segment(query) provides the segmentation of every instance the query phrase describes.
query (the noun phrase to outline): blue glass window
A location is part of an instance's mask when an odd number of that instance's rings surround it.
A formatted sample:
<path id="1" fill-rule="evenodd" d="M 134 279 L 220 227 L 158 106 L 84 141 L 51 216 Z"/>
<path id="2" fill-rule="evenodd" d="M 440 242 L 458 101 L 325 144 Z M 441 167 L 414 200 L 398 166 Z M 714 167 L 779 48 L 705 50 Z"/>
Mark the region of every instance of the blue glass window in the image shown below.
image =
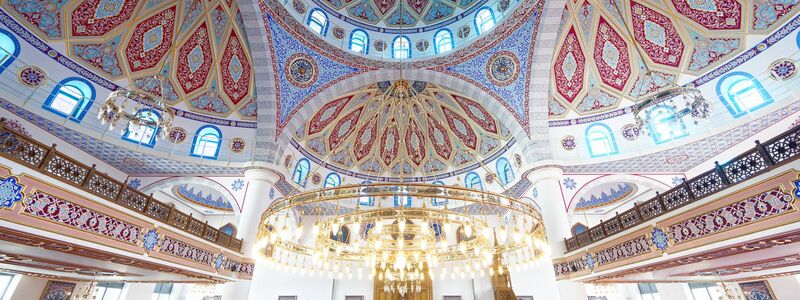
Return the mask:
<path id="1" fill-rule="evenodd" d="M 222 139 L 222 133 L 216 126 L 206 125 L 199 128 L 195 134 L 190 156 L 205 158 L 216 159 L 219 153 Z"/>
<path id="2" fill-rule="evenodd" d="M 0 72 L 4 71 L 19 55 L 20 50 L 20 46 L 18 40 L 9 32 L 0 28 Z"/>
<path id="3" fill-rule="evenodd" d="M 365 54 L 368 54 L 369 46 L 369 36 L 365 31 L 360 29 L 356 29 L 351 32 L 349 49 L 353 51 Z"/>
<path id="4" fill-rule="evenodd" d="M 292 177 L 292 181 L 298 185 L 305 186 L 306 179 L 310 171 L 310 164 L 307 158 L 301 158 L 297 163 Z"/>
<path id="5" fill-rule="evenodd" d="M 688 135 L 684 122 L 681 118 L 675 119 L 674 117 L 675 111 L 672 107 L 658 106 L 649 111 L 647 114 L 649 130 L 656 144 L 658 144 L 674 140 Z"/>
<path id="6" fill-rule="evenodd" d="M 146 146 L 153 147 L 155 144 L 159 128 L 153 125 L 138 125 L 129 124 L 122 138 L 128 141 Z M 151 109 L 141 109 L 136 113 L 136 117 L 156 123 L 160 122 L 160 115 L 155 111 Z"/>
<path id="7" fill-rule="evenodd" d="M 412 203 L 412 198 L 410 195 L 405 197 L 406 198 L 403 204 L 404 207 L 411 207 Z M 400 197 L 402 197 L 398 195 L 394 195 L 394 205 L 395 207 L 399 207 L 401 205 L 400 200 L 401 202 Z"/>
<path id="8" fill-rule="evenodd" d="M 339 175 L 335 173 L 331 173 L 327 175 L 323 185 L 324 188 L 328 188 L 337 187 L 341 184 L 341 179 Z"/>
<path id="9" fill-rule="evenodd" d="M 327 30 L 328 24 L 328 18 L 326 14 L 321 10 L 316 8 L 311 10 L 308 17 L 307 24 L 311 30 L 323 36 L 325 36 Z"/>
<path id="10" fill-rule="evenodd" d="M 74 78 L 68 78 L 60 82 L 47 98 L 43 106 L 43 108 L 56 114 L 63 117 L 68 118 L 76 122 L 80 122 L 85 115 L 95 98 L 95 88 L 87 81 L 80 78 L 72 77 Z"/>
<path id="11" fill-rule="evenodd" d="M 720 79 L 716 89 L 721 101 L 734 117 L 739 117 L 763 107 L 773 102 L 773 100 L 769 94 L 760 83 L 760 82 L 751 75 L 744 72 L 731 72 Z"/>
<path id="12" fill-rule="evenodd" d="M 404 58 L 410 58 L 411 54 L 410 41 L 408 37 L 404 36 L 397 36 L 394 40 L 392 46 L 392 52 L 393 58 L 403 59 Z"/>
<path id="13" fill-rule="evenodd" d="M 438 30 L 434 36 L 434 45 L 435 49 L 434 49 L 437 54 L 446 52 L 452 50 L 454 47 L 454 43 L 453 36 L 451 31 L 447 29 Z"/>
<path id="14" fill-rule="evenodd" d="M 589 126 L 586 130 L 586 140 L 591 157 L 598 157 L 617 154 L 618 150 L 612 133 L 610 129 L 606 124 L 596 123 Z"/>
<path id="15" fill-rule="evenodd" d="M 503 157 L 501 157 L 497 160 L 496 165 L 497 172 L 500 181 L 503 185 L 507 185 L 515 179 L 513 170 L 508 160 Z"/>
<path id="16" fill-rule="evenodd" d="M 363 206 L 374 206 L 374 198 L 371 196 L 362 196 L 360 197 L 359 198 L 359 204 Z M 364 181 L 361 183 L 362 185 L 367 184 L 371 184 L 371 182 L 369 181 Z"/>
<path id="17" fill-rule="evenodd" d="M 475 16 L 475 23 L 477 30 L 478 34 L 482 34 L 487 32 L 495 26 L 495 19 L 491 8 L 485 7 L 481 7 L 483 8 L 479 9 Z"/>
<path id="18" fill-rule="evenodd" d="M 475 189 L 483 190 L 482 181 L 480 177 L 477 173 L 473 172 L 469 172 L 465 177 L 465 187 Z"/>

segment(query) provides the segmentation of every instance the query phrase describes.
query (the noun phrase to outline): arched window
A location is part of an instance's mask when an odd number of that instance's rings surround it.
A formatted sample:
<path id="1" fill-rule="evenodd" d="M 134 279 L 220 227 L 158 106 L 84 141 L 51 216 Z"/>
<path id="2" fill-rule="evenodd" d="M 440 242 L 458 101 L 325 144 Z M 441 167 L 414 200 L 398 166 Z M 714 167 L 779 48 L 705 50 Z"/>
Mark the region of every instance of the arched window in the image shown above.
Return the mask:
<path id="1" fill-rule="evenodd" d="M 301 186 L 305 186 L 306 179 L 310 171 L 310 164 L 307 158 L 301 158 L 297 163 L 294 170 L 292 178 L 293 182 Z"/>
<path id="2" fill-rule="evenodd" d="M 80 78 L 74 77 L 62 80 L 53 90 L 44 103 L 43 108 L 63 117 L 68 118 L 76 122 L 80 122 L 85 115 L 95 98 L 95 89 L 89 82 Z"/>
<path id="3" fill-rule="evenodd" d="M 151 125 L 138 125 L 129 124 L 122 138 L 129 141 L 146 146 L 151 147 L 155 145 L 156 138 L 158 134 L 158 127 Z M 141 109 L 136 114 L 137 117 L 143 119 L 156 123 L 160 122 L 160 115 L 155 110 L 149 109 Z"/>
<path id="4" fill-rule="evenodd" d="M 448 202 L 446 198 L 438 198 L 434 197 L 432 198 L 431 199 L 431 205 L 434 206 L 439 206 L 444 205 Z M 436 185 L 440 185 L 444 186 L 445 184 L 441 181 L 435 181 L 431 184 Z"/>
<path id="5" fill-rule="evenodd" d="M 480 34 L 487 32 L 495 26 L 495 19 L 491 8 L 487 7 L 483 7 L 478 10 L 475 16 L 475 24 L 477 29 L 477 33 Z"/>
<path id="6" fill-rule="evenodd" d="M 327 30 L 328 24 L 328 17 L 321 9 L 315 8 L 310 11 L 308 19 L 307 24 L 311 30 L 323 36 L 325 36 Z"/>
<path id="7" fill-rule="evenodd" d="M 393 58 L 403 59 L 404 58 L 410 58 L 411 54 L 410 41 L 408 37 L 404 36 L 397 36 L 394 40 L 392 46 L 392 52 Z"/>
<path id="8" fill-rule="evenodd" d="M 199 128 L 195 134 L 191 151 L 191 156 L 204 158 L 217 159 L 221 145 L 222 137 L 221 131 L 217 127 L 210 125 L 206 125 Z"/>
<path id="9" fill-rule="evenodd" d="M 352 51 L 357 52 L 365 54 L 368 54 L 369 50 L 369 37 L 367 33 L 363 30 L 359 29 L 356 29 L 351 32 L 349 49 Z"/>
<path id="10" fill-rule="evenodd" d="M 647 113 L 647 117 L 649 121 L 648 126 L 655 143 L 658 144 L 666 142 L 683 137 L 688 135 L 684 122 L 681 118 L 674 119 L 675 111 L 673 108 L 664 106 L 659 106 L 654 108 Z"/>
<path id="11" fill-rule="evenodd" d="M 590 156 L 593 157 L 597 157 L 617 154 L 618 150 L 614 138 L 610 129 L 606 124 L 596 123 L 589 126 L 586 130 L 586 141 L 589 148 Z"/>
<path id="12" fill-rule="evenodd" d="M 473 172 L 469 172 L 465 177 L 465 187 L 475 189 L 483 190 L 482 181 L 480 177 L 477 173 Z"/>
<path id="13" fill-rule="evenodd" d="M 349 226 L 340 226 L 339 231 L 335 233 L 336 234 L 332 233 L 330 235 L 330 239 L 337 241 L 341 243 L 349 244 L 350 240 L 350 231 L 348 227 Z"/>
<path id="14" fill-rule="evenodd" d="M 411 207 L 412 203 L 412 198 L 409 194 L 408 196 L 405 196 L 405 201 L 403 201 L 402 205 L 405 207 Z M 400 200 L 401 201 L 401 196 L 400 196 L 396 194 L 394 196 L 394 206 L 397 207 L 401 206 Z"/>
<path id="15" fill-rule="evenodd" d="M 576 223 L 571 229 L 573 236 L 577 236 L 577 235 L 582 233 L 588 231 L 588 227 L 584 225 L 581 223 Z"/>
<path id="16" fill-rule="evenodd" d="M 359 197 L 359 205 L 366 206 L 374 206 L 374 198 L 371 196 L 363 195 Z M 371 184 L 371 182 L 369 181 L 365 181 L 361 182 L 362 185 Z"/>
<path id="17" fill-rule="evenodd" d="M 341 179 L 339 175 L 333 172 L 327 175 L 323 185 L 324 188 L 329 188 L 338 187 L 341 183 Z"/>
<path id="18" fill-rule="evenodd" d="M 734 117 L 739 117 L 743 115 L 756 110 L 773 102 L 773 100 L 767 91 L 763 87 L 758 80 L 748 73 L 742 72 L 731 72 L 721 78 L 717 85 L 717 93 L 720 99 L 725 106 Z"/>
<path id="19" fill-rule="evenodd" d="M 229 223 L 219 229 L 220 231 L 221 232 L 226 234 L 230 236 L 235 236 L 237 231 L 236 227 L 233 224 Z"/>
<path id="20" fill-rule="evenodd" d="M 454 47 L 454 43 L 453 36 L 451 31 L 447 29 L 438 30 L 434 36 L 434 49 L 437 54 L 446 52 L 452 50 Z"/>
<path id="21" fill-rule="evenodd" d="M 503 185 L 507 185 L 515 179 L 513 170 L 509 161 L 505 157 L 500 157 L 496 163 L 496 170 L 500 181 Z"/>
<path id="22" fill-rule="evenodd" d="M 18 40 L 9 32 L 3 29 L 0 29 L 0 72 L 4 71 L 19 55 L 20 50 L 20 46 Z"/>

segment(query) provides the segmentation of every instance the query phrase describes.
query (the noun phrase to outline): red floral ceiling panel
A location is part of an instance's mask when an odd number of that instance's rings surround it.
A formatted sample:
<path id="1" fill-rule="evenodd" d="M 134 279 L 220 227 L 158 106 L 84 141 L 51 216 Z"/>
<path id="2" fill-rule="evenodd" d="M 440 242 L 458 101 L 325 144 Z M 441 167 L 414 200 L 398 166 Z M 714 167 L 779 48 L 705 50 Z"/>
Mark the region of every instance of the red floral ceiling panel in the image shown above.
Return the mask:
<path id="1" fill-rule="evenodd" d="M 574 27 L 571 26 L 558 52 L 553 69 L 556 89 L 561 96 L 571 103 L 577 96 L 583 88 L 585 73 L 585 57 L 582 50 Z"/>
<path id="2" fill-rule="evenodd" d="M 86 0 L 76 6 L 72 13 L 72 35 L 81 37 L 96 36 L 101 36 L 127 21 L 135 11 L 139 0 L 122 0 L 118 1 L 98 0 Z"/>

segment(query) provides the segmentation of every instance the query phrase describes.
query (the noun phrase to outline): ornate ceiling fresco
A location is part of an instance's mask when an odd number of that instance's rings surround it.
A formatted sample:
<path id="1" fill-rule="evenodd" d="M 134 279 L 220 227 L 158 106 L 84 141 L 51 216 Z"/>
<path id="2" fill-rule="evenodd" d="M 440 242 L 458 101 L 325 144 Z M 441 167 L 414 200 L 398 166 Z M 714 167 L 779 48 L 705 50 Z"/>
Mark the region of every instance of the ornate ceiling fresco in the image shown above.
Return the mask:
<path id="1" fill-rule="evenodd" d="M 674 80 L 681 75 L 697 76 L 705 73 L 739 53 L 745 48 L 749 34 L 765 34 L 775 29 L 796 11 L 795 1 L 755 1 L 721 0 L 697 1 L 673 0 L 669 1 L 647 0 L 577 0 L 567 2 L 562 16 L 559 40 L 552 63 L 549 114 L 551 118 L 562 118 L 573 112 L 579 115 L 591 115 L 619 107 L 621 97 L 625 102 L 634 101 L 637 96 L 647 94 L 666 84 L 662 79 L 645 87 L 640 83 L 644 74 L 643 59 L 657 72 L 668 80 Z M 645 57 L 639 57 L 632 42 L 633 38 Z"/>
<path id="2" fill-rule="evenodd" d="M 486 4 L 487 0 L 376 0 L 368 1 L 344 0 L 311 0 L 314 4 L 328 8 L 328 11 L 335 11 L 339 13 L 335 17 L 347 21 L 347 17 L 357 21 L 381 27 L 394 27 L 417 28 L 435 24 L 449 20 L 454 16 L 459 15 L 463 12 L 473 12 L 479 7 Z M 361 25 L 357 23 L 353 25 Z"/>
<path id="3" fill-rule="evenodd" d="M 449 55 L 403 64 L 406 68 L 429 72 L 426 76 L 459 84 L 465 81 L 487 95 L 479 99 L 472 97 L 486 107 L 499 104 L 517 120 L 524 130 L 528 132 L 529 105 L 528 98 L 534 48 L 543 1 L 522 0 L 517 8 L 500 24 L 468 47 L 454 51 Z M 274 97 L 277 104 L 276 140 L 296 112 L 319 94 L 333 86 L 370 72 L 394 71 L 401 65 L 397 62 L 386 62 L 362 57 L 329 44 L 292 17 L 283 6 L 261 1 L 261 5 L 268 43 L 273 56 L 274 87 L 276 91 Z M 313 107 L 318 107 L 323 104 L 315 103 Z M 322 99 L 326 102 L 333 99 Z"/>
<path id="4" fill-rule="evenodd" d="M 300 145 L 311 155 L 320 158 L 325 162 L 341 169 L 374 175 L 411 176 L 430 176 L 470 166 L 479 160 L 497 156 L 506 150 L 512 140 L 509 130 L 479 103 L 462 95 L 428 83 L 417 81 L 410 83 L 415 95 L 411 97 L 400 97 L 393 92 L 392 84 L 402 84 L 406 81 L 386 82 L 376 83 L 356 92 L 342 96 L 325 104 L 294 134 Z"/>
<path id="5" fill-rule="evenodd" d="M 208 115 L 255 120 L 256 110 L 251 60 L 248 43 L 238 6 L 235 1 L 215 1 L 193 0 L 184 1 L 134 0 L 110 0 L 55 1 L 47 0 L 34 2 L 22 1 L 4 1 L 3 7 L 48 44 L 66 48 L 69 57 L 107 79 L 125 86 L 135 86 L 156 95 L 165 94 L 165 99 L 173 105 L 184 105 L 193 111 Z M 169 80 L 168 91 L 161 91 L 160 83 L 151 76 L 162 74 Z"/>

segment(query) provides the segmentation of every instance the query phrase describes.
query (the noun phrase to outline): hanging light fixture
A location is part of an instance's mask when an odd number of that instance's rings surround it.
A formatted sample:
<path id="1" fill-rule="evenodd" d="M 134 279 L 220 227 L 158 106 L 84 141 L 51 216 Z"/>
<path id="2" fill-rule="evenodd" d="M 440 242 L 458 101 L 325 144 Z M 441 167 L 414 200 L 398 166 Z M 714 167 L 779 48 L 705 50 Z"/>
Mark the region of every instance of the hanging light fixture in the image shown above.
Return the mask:
<path id="1" fill-rule="evenodd" d="M 115 127 L 119 127 L 123 133 L 127 130 L 135 131 L 142 126 L 154 128 L 160 139 L 164 139 L 173 125 L 175 117 L 174 111 L 168 107 L 164 99 L 167 89 L 167 85 L 166 78 L 161 75 L 155 75 L 151 80 L 157 81 L 160 85 L 161 96 L 156 97 L 142 91 L 123 89 L 117 90 L 109 94 L 105 102 L 100 108 L 98 112 L 98 118 L 103 125 L 107 125 L 112 131 Z M 160 118 L 150 118 L 145 114 L 139 112 L 143 110 L 160 111 Z"/>
<path id="2" fill-rule="evenodd" d="M 652 134 L 648 125 L 652 122 L 647 116 L 648 112 L 655 107 L 667 106 L 671 108 L 672 114 L 669 119 L 676 122 L 686 116 L 691 116 L 696 124 L 702 119 L 707 119 L 711 112 L 709 104 L 700 91 L 691 84 L 680 86 L 674 81 L 652 70 L 637 42 L 635 37 L 622 14 L 617 1 L 611 1 L 624 26 L 639 57 L 642 61 L 644 70 L 643 77 L 634 88 L 636 92 L 636 98 L 633 107 L 633 113 L 639 132 L 644 132 L 648 135 Z M 662 82 L 667 82 L 652 93 L 647 93 L 651 86 L 660 86 Z"/>

